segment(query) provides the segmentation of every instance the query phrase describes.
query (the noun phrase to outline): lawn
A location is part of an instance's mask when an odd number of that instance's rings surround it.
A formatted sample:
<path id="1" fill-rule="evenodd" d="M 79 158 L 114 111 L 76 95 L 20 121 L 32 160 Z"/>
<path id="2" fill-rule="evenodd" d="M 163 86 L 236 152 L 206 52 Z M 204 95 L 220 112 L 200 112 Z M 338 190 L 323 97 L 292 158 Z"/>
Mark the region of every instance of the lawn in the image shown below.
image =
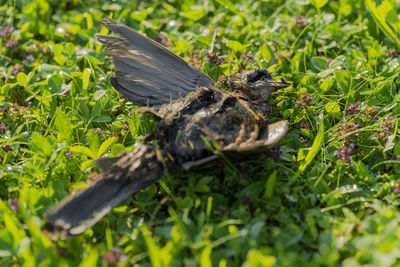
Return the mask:
<path id="1" fill-rule="evenodd" d="M 0 265 L 8 266 L 242 266 L 400 266 L 400 182 L 398 128 L 400 72 L 400 4 L 394 0 L 330 0 L 198 1 L 194 0 L 144 1 L 115 0 L 109 1 L 0 0 Z M 114 67 L 94 35 L 109 33 L 97 20 L 108 16 L 122 22 L 154 39 L 205 72 L 216 81 L 244 69 L 266 68 L 278 79 L 283 78 L 293 84 L 269 97 L 273 107 L 271 122 L 286 119 L 290 124 L 289 133 L 276 148 L 240 163 L 225 161 L 209 164 L 190 172 L 169 175 L 122 203 L 92 228 L 81 235 L 65 240 L 54 238 L 43 228 L 48 209 L 72 192 L 85 187 L 100 176 L 93 160 L 132 150 L 136 141 L 155 127 L 152 117 L 141 117 L 134 105 L 120 96 L 110 83 Z"/>

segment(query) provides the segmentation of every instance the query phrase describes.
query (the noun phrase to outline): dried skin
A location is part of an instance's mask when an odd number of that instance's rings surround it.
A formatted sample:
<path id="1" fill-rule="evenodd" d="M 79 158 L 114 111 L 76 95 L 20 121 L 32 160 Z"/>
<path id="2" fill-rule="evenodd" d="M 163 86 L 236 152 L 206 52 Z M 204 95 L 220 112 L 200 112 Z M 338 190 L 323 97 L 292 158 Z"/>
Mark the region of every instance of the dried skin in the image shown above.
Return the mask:
<path id="1" fill-rule="evenodd" d="M 159 118 L 159 124 L 152 136 L 156 141 L 159 147 L 169 153 L 176 159 L 174 164 L 179 165 L 185 162 L 196 160 L 200 158 L 210 156 L 213 152 L 209 146 L 204 140 L 215 142 L 220 150 L 236 141 L 240 131 L 244 143 L 248 139 L 254 138 L 254 128 L 256 127 L 265 131 L 267 123 L 266 117 L 260 115 L 256 113 L 249 107 L 248 102 L 237 97 L 232 93 L 221 89 L 216 85 L 209 88 L 201 87 L 190 93 L 184 98 L 178 100 L 173 103 L 151 108 L 145 108 L 140 111 L 147 113 L 152 113 Z"/>

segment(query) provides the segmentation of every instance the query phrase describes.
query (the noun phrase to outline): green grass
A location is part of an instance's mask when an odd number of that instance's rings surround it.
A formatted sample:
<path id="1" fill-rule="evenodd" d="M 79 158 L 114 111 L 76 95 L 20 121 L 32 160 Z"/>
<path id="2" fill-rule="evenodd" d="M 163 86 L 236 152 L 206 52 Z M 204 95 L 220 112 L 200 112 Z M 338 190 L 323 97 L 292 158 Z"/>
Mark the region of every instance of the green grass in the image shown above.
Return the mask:
<path id="1" fill-rule="evenodd" d="M 108 266 L 151 266 L 311 266 L 400 266 L 400 182 L 398 129 L 400 56 L 398 52 L 400 6 L 393 0 L 379 2 L 351 0 L 327 1 L 221 1 L 171 0 L 162 4 L 147 4 L 143 1 L 98 1 L 11 0 L 6 3 L 0 2 L 0 22 L 2 35 L 0 44 L 0 265 L 5 266 Z M 154 128 L 151 117 L 141 118 L 132 104 L 121 98 L 108 82 L 114 68 L 94 35 L 108 33 L 97 21 L 104 17 L 112 17 L 169 46 L 174 52 L 198 65 L 215 80 L 243 69 L 266 68 L 294 85 L 272 96 L 270 102 L 274 104 L 272 122 L 284 118 L 290 121 L 290 131 L 278 148 L 240 164 L 224 162 L 206 166 L 193 172 L 166 177 L 122 203 L 90 230 L 72 239 L 51 241 L 47 232 L 41 230 L 45 222 L 45 211 L 75 190 L 84 187 L 98 175 L 93 160 L 132 149 L 136 140 Z M 212 57 L 211 52 L 221 55 Z"/>

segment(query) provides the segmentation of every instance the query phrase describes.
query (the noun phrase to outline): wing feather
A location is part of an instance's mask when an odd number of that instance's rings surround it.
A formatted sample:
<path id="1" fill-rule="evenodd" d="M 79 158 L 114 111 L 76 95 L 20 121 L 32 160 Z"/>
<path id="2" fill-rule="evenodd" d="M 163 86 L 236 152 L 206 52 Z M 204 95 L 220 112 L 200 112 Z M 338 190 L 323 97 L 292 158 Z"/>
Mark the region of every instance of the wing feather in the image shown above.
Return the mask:
<path id="1" fill-rule="evenodd" d="M 211 86 L 215 83 L 211 78 L 201 71 L 193 67 L 180 57 L 160 45 L 154 41 L 142 35 L 125 25 L 108 18 L 101 20 L 101 23 L 117 35 L 111 36 L 105 36 L 100 35 L 96 38 L 106 46 L 106 53 L 112 59 L 116 69 L 116 75 L 111 80 L 113 87 L 117 89 L 120 93 L 133 103 L 140 106 L 165 104 L 177 99 L 181 96 L 185 96 L 198 86 Z"/>

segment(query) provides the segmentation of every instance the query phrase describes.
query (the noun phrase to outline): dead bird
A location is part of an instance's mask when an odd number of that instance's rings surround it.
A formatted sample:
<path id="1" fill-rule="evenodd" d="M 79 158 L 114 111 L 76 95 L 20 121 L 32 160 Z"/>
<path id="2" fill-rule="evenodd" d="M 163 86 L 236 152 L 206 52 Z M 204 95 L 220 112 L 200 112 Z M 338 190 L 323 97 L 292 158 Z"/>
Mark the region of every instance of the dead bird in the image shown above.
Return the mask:
<path id="1" fill-rule="evenodd" d="M 111 78 L 111 83 L 122 95 L 135 104 L 142 107 L 139 111 L 144 114 L 150 113 L 158 123 L 155 130 L 136 143 L 132 151 L 122 153 L 116 157 L 98 159 L 95 164 L 102 172 L 102 178 L 85 189 L 71 195 L 49 210 L 47 217 L 47 229 L 63 236 L 80 234 L 94 224 L 122 201 L 161 178 L 166 168 L 170 174 L 187 170 L 217 159 L 221 154 L 234 159 L 244 159 L 265 151 L 274 146 L 284 137 L 288 130 L 288 121 L 280 121 L 272 124 L 268 123 L 270 105 L 267 100 L 270 94 L 278 89 L 287 87 L 291 84 L 285 80 L 273 81 L 268 71 L 263 69 L 231 76 L 226 80 L 232 91 L 224 90 L 203 72 L 191 66 L 181 58 L 160 45 L 126 26 L 111 19 L 104 19 L 100 22 L 117 35 L 111 36 L 97 36 L 98 40 L 106 46 L 106 52 L 113 62 L 116 69 L 115 77 Z"/>

